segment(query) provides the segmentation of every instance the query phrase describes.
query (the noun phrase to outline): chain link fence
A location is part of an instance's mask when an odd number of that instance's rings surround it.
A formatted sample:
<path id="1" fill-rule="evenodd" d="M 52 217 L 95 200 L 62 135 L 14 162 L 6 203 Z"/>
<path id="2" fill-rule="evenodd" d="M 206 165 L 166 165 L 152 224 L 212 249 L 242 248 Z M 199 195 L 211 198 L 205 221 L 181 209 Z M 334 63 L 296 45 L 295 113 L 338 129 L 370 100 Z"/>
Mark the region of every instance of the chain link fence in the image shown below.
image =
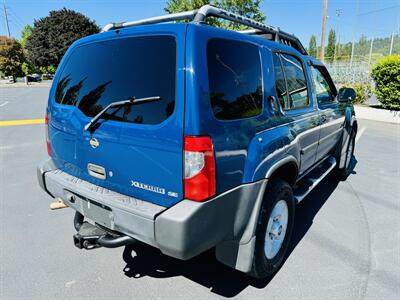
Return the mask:
<path id="1" fill-rule="evenodd" d="M 333 80 L 337 85 L 349 84 L 360 83 L 368 83 L 372 84 L 373 82 L 371 75 L 372 63 L 367 60 L 366 61 L 348 62 L 344 62 L 340 61 L 336 62 L 331 62 L 325 63 Z"/>

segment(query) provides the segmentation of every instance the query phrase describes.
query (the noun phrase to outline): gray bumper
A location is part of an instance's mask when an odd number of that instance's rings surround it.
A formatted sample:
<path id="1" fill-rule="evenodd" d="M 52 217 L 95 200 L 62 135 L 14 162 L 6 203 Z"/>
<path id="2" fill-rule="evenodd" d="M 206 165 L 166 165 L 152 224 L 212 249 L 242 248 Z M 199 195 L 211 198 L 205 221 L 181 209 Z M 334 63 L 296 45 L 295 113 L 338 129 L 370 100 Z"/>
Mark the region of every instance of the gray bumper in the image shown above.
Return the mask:
<path id="1" fill-rule="evenodd" d="M 72 176 L 55 168 L 51 161 L 47 161 L 38 166 L 38 178 L 40 186 L 53 197 L 63 199 L 66 204 L 86 217 L 113 230 L 117 231 L 158 248 L 165 254 L 181 259 L 188 259 L 219 244 L 234 241 L 248 243 L 254 234 L 254 225 L 249 229 L 249 221 L 254 215 L 253 211 L 264 181 L 243 185 L 219 195 L 212 199 L 202 203 L 187 200 L 183 200 L 172 207 L 167 208 L 111 191 Z M 246 240 L 242 239 L 247 236 Z"/>

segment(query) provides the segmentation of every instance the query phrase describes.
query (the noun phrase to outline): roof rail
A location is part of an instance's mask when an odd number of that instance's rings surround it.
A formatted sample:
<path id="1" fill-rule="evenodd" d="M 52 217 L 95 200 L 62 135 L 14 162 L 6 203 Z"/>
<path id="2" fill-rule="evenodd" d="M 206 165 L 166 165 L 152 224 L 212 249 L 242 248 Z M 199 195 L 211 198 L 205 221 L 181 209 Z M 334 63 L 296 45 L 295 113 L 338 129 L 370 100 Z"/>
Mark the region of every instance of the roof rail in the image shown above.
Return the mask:
<path id="1" fill-rule="evenodd" d="M 211 5 L 205 5 L 200 8 L 201 9 L 184 12 L 171 14 L 155 17 L 134 21 L 118 23 L 110 23 L 103 27 L 102 32 L 133 26 L 144 25 L 184 20 L 189 20 L 195 23 L 204 23 L 208 17 L 215 17 L 227 20 L 253 28 L 252 30 L 238 31 L 245 34 L 257 35 L 292 47 L 301 53 L 307 55 L 307 52 L 298 38 L 291 34 L 285 32 L 276 27 L 271 26 L 225 10 Z"/>

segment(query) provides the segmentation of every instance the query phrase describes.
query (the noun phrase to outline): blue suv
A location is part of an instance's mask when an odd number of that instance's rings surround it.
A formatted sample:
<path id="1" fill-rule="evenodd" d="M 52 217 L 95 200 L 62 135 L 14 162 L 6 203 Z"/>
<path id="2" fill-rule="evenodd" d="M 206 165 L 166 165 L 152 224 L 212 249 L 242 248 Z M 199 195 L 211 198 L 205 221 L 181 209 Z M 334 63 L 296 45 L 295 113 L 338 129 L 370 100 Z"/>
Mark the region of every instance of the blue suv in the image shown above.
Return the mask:
<path id="1" fill-rule="evenodd" d="M 350 174 L 357 125 L 352 104 L 356 93 L 351 89 L 341 89 L 338 93 L 324 64 L 309 56 L 297 37 L 281 30 L 208 5 L 198 10 L 130 22 L 108 24 L 101 33 L 76 41 L 66 53 L 56 73 L 49 97 L 46 117 L 48 160 L 38 166 L 38 183 L 53 198 L 59 199 L 76 211 L 74 243 L 78 248 L 117 247 L 140 241 L 158 248 L 167 255 L 186 260 L 214 247 L 218 261 L 260 279 L 275 272 L 283 262 L 290 241 L 296 206 L 332 169 L 341 180 Z M 237 32 L 216 28 L 204 23 L 209 16 L 225 19 L 253 29 Z"/>

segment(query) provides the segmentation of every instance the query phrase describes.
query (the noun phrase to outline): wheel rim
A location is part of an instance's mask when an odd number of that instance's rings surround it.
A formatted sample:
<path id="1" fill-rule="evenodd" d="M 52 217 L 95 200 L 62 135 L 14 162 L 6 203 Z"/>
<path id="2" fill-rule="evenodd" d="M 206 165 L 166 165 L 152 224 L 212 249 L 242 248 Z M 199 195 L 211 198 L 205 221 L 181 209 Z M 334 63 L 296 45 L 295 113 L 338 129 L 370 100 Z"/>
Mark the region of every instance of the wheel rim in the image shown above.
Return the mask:
<path id="1" fill-rule="evenodd" d="M 347 154 L 346 155 L 346 168 L 348 168 L 350 164 L 353 152 L 354 144 L 354 139 L 351 139 L 350 142 Z"/>
<path id="2" fill-rule="evenodd" d="M 288 222 L 288 208 L 287 204 L 285 200 L 279 200 L 275 205 L 270 215 L 267 226 L 265 238 L 264 248 L 264 252 L 267 259 L 271 259 L 275 257 L 279 251 L 282 245 L 285 238 Z"/>

